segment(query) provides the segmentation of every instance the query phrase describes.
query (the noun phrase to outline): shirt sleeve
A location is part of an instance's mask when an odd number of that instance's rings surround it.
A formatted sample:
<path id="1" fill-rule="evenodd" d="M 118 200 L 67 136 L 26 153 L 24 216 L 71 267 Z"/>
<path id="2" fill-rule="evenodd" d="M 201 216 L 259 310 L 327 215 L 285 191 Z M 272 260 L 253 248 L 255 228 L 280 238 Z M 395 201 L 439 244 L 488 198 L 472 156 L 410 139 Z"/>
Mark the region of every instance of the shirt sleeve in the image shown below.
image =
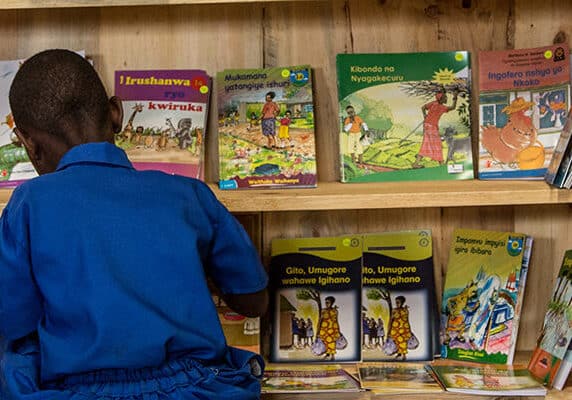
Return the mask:
<path id="1" fill-rule="evenodd" d="M 18 209 L 12 210 L 9 203 L 4 210 L 0 219 L 0 335 L 10 340 L 21 338 L 36 330 L 42 314 L 42 302 L 40 293 L 33 277 L 28 247 L 25 241 L 25 228 L 19 224 Z"/>
<path id="2" fill-rule="evenodd" d="M 207 204 L 212 204 L 216 211 L 214 212 L 215 224 L 207 264 L 205 268 L 208 274 L 219 289 L 225 294 L 243 294 L 254 293 L 266 288 L 268 281 L 268 276 L 260 260 L 260 256 L 243 227 L 236 219 L 216 198 L 210 189 L 204 184 L 210 198 Z"/>

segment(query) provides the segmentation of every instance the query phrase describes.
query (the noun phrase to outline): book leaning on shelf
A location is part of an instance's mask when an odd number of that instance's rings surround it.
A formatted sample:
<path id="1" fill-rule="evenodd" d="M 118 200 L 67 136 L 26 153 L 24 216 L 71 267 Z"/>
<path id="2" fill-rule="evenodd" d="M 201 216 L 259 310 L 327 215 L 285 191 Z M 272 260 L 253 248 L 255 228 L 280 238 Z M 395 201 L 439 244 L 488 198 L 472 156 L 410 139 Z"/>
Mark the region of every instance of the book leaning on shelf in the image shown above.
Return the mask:
<path id="1" fill-rule="evenodd" d="M 338 88 L 340 153 L 342 182 L 411 181 L 473 179 L 473 163 L 471 145 L 470 84 L 471 71 L 468 51 L 446 52 L 390 53 L 366 54 L 338 54 L 336 59 Z"/>
<path id="2" fill-rule="evenodd" d="M 531 237 L 520 233 L 462 229 L 456 229 L 453 234 L 444 286 L 441 315 L 442 358 L 485 363 L 512 364 L 516 345 L 517 332 L 522 305 L 532 242 Z"/>
<path id="3" fill-rule="evenodd" d="M 571 142 L 572 133 L 571 108 L 567 115 L 566 121 L 553 152 L 544 178 L 547 183 L 558 188 L 566 188 L 566 182 L 572 171 L 572 140 Z"/>
<path id="4" fill-rule="evenodd" d="M 363 254 L 362 298 L 362 361 L 431 361 L 439 348 L 439 321 L 436 298 L 434 275 L 431 232 L 427 230 L 410 230 L 364 235 Z"/>
<path id="5" fill-rule="evenodd" d="M 218 107 L 219 184 L 220 189 L 279 188 L 313 187 L 317 185 L 312 75 L 310 65 L 252 69 L 232 69 L 218 72 L 216 76 Z"/>
<path id="6" fill-rule="evenodd" d="M 567 117 L 567 113 L 570 106 L 570 69 L 569 48 L 567 44 L 559 44 L 535 48 L 487 51 L 479 51 L 478 56 L 479 78 L 479 152 L 478 175 L 479 179 L 543 179 Z"/>
<path id="7" fill-rule="evenodd" d="M 572 344 L 572 281 L 570 272 L 572 268 L 572 250 L 566 250 L 553 289 L 537 344 L 528 366 L 531 373 L 547 386 L 562 389 L 570 370 L 572 364 L 565 360 Z"/>
<path id="8" fill-rule="evenodd" d="M 200 179 L 204 179 L 204 148 L 208 110 L 210 98 L 211 79 L 204 70 L 120 70 L 115 72 L 115 94 L 123 100 L 124 118 L 122 131 L 115 136 L 116 145 L 123 148 L 136 169 L 145 170 L 156 170 Z"/>
<path id="9" fill-rule="evenodd" d="M 274 239 L 271 244 L 271 259 L 269 268 L 270 280 L 270 314 L 272 329 L 270 348 L 270 359 L 274 362 L 293 362 L 360 361 L 361 329 L 359 318 L 361 305 L 361 276 L 362 238 L 357 235 L 338 237 Z"/>

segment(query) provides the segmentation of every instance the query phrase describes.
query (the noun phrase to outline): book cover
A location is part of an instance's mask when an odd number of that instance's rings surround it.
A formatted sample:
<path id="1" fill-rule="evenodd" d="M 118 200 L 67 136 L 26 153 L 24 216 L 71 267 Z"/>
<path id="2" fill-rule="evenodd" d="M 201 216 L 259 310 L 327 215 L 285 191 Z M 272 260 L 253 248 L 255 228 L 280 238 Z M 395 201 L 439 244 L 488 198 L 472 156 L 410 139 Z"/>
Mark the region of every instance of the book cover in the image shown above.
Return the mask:
<path id="1" fill-rule="evenodd" d="M 565 43 L 543 47 L 522 49 L 483 51 L 478 52 L 479 82 L 479 125 L 480 129 L 478 175 L 479 179 L 543 179 L 561 132 L 567 120 L 567 112 L 570 106 L 570 71 L 569 48 Z"/>
<path id="2" fill-rule="evenodd" d="M 522 266 L 527 235 L 518 233 L 463 229 L 455 229 L 450 249 L 441 308 L 441 319 L 442 357 L 445 358 L 486 363 L 506 364 L 513 356 L 516 339 L 513 335 L 521 308 L 517 303 L 523 297 L 518 294 L 523 276 Z"/>
<path id="3" fill-rule="evenodd" d="M 572 165 L 572 143 L 569 141 L 572 136 L 572 122 L 570 118 L 572 108 L 567 115 L 565 123 L 553 152 L 544 178 L 547 183 L 558 188 L 564 188 L 566 179 L 569 175 Z"/>
<path id="4" fill-rule="evenodd" d="M 340 392 L 358 392 L 360 389 L 358 382 L 351 377 L 340 365 L 332 364 L 318 366 L 309 364 L 303 365 L 295 365 L 289 364 L 288 366 L 273 364 L 268 364 L 265 369 L 261 384 L 261 389 L 262 393 L 299 393 Z"/>
<path id="5" fill-rule="evenodd" d="M 561 363 L 560 367 L 556 373 L 552 382 L 553 388 L 559 390 L 563 390 L 566 385 L 569 376 L 572 369 L 572 341 L 571 341 L 565 356 Z"/>
<path id="6" fill-rule="evenodd" d="M 470 94 L 470 61 L 468 51 L 445 52 L 354 54 L 337 54 L 341 170 L 342 182 L 404 181 L 409 180 L 452 180 L 473 178 L 473 165 L 471 141 Z"/>
<path id="7" fill-rule="evenodd" d="M 528 367 L 531 373 L 547 386 L 552 387 L 555 377 L 562 365 L 562 361 L 565 357 L 572 340 L 572 278 L 570 272 L 572 268 L 572 250 L 567 250 L 564 255 L 548 305 L 543 324 L 537 343 L 530 361 Z"/>
<path id="8" fill-rule="evenodd" d="M 361 341 L 360 337 L 361 327 L 359 319 L 361 303 L 361 268 L 362 240 L 360 236 L 278 239 L 272 240 L 271 260 L 269 268 L 271 297 L 270 312 L 272 328 L 270 351 L 271 360 L 275 362 L 282 361 L 306 362 L 329 361 L 359 361 Z"/>
<path id="9" fill-rule="evenodd" d="M 0 94 L 0 127 L 0 187 L 14 187 L 21 183 L 38 175 L 29 159 L 24 147 L 12 130 L 16 127 L 15 126 L 9 103 L 9 90 L 15 75 L 24 60 L 8 60 L 4 61 L 0 61 Z"/>
<path id="10" fill-rule="evenodd" d="M 417 361 L 432 360 L 438 345 L 439 320 L 435 288 L 431 232 L 427 230 L 413 230 L 364 235 L 363 254 L 362 299 L 362 361 L 402 360 Z"/>
<path id="11" fill-rule="evenodd" d="M 482 365 L 468 364 L 464 365 L 446 364 L 438 364 L 432 363 L 431 368 L 447 392 L 451 392 L 480 395 L 485 396 L 544 396 L 547 392 L 546 388 L 536 381 L 529 372 L 525 365 L 510 365 L 490 364 Z"/>
<path id="12" fill-rule="evenodd" d="M 211 79 L 204 70 L 119 70 L 115 72 L 115 95 L 123 99 L 124 118 L 122 131 L 116 135 L 115 142 L 117 146 L 123 148 L 135 168 L 141 170 L 156 170 L 200 179 L 204 179 L 204 145 L 210 93 Z"/>
<path id="13" fill-rule="evenodd" d="M 234 347 L 239 348 L 260 354 L 260 318 L 247 317 L 237 313 L 230 308 L 218 294 L 213 291 L 212 297 L 214 302 L 227 344 Z"/>
<path id="14" fill-rule="evenodd" d="M 255 69 L 239 69 L 225 70 L 217 73 L 219 172 L 219 188 L 224 189 L 315 187 L 317 184 L 314 121 L 314 110 L 312 86 L 312 71 L 309 65 Z"/>
<path id="15" fill-rule="evenodd" d="M 371 363 L 358 363 L 358 369 L 360 384 L 362 388 L 370 390 L 376 394 L 394 394 L 401 393 L 405 394 L 414 393 L 429 393 L 444 392 L 439 384 L 428 370 L 426 364 L 413 362 Z"/>

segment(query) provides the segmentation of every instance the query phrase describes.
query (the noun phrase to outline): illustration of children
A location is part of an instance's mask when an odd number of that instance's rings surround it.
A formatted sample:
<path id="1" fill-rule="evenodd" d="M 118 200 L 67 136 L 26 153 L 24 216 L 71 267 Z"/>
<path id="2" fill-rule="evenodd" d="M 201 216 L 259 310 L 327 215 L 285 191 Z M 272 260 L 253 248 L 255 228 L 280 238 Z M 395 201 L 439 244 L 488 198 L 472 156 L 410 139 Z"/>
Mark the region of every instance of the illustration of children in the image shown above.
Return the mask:
<path id="1" fill-rule="evenodd" d="M 275 120 L 279 113 L 280 109 L 277 103 L 273 101 L 276 95 L 272 90 L 265 95 L 265 103 L 262 110 L 261 123 L 261 128 L 263 136 L 265 136 L 267 140 L 267 148 L 276 148 L 276 127 Z"/>
<path id="2" fill-rule="evenodd" d="M 288 146 L 290 147 L 294 147 L 291 141 L 289 130 L 289 126 L 292 122 L 291 115 L 291 111 L 287 110 L 282 118 L 279 119 L 279 124 L 280 122 L 278 137 L 280 141 L 280 147 L 283 148 Z"/>
<path id="3" fill-rule="evenodd" d="M 363 146 L 360 141 L 362 134 L 362 128 L 364 132 L 368 132 L 369 128 L 362 118 L 356 115 L 354 107 L 351 105 L 347 105 L 346 110 L 347 116 L 344 121 L 343 128 L 344 132 L 348 133 L 348 153 L 354 163 L 363 164 Z"/>
<path id="4" fill-rule="evenodd" d="M 446 105 L 448 98 L 444 89 L 435 94 L 435 100 L 425 104 L 421 108 L 423 116 L 423 140 L 415 161 L 412 165 L 412 168 L 424 168 L 420 162 L 424 156 L 440 163 L 440 165 L 444 163 L 442 143 L 439 131 L 439 121 L 442 115 L 450 111 L 455 110 L 457 103 L 458 92 L 453 93 L 453 102 L 451 106 Z"/>
<path id="5" fill-rule="evenodd" d="M 256 113 L 255 112 L 251 112 L 249 119 L 249 124 L 247 128 L 248 132 L 249 131 L 256 128 L 259 124 L 259 119 Z"/>

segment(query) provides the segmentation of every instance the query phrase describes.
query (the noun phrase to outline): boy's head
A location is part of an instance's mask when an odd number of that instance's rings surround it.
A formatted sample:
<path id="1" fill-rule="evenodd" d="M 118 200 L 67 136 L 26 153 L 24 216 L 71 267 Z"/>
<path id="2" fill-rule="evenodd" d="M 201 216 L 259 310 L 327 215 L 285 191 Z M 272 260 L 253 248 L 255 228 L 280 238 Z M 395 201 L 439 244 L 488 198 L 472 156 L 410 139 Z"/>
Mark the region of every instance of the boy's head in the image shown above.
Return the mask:
<path id="1" fill-rule="evenodd" d="M 89 62 L 79 55 L 71 51 L 59 49 L 54 49 L 38 53 L 24 62 L 14 78 L 9 95 L 10 105 L 16 127 L 15 132 L 25 147 L 32 162 L 40 174 L 51 172 L 55 170 L 62 156 L 71 148 L 77 145 L 90 142 L 114 142 L 114 132 L 120 132 L 123 114 L 120 101 L 115 97 L 108 99 L 105 89 L 98 75 Z"/>

